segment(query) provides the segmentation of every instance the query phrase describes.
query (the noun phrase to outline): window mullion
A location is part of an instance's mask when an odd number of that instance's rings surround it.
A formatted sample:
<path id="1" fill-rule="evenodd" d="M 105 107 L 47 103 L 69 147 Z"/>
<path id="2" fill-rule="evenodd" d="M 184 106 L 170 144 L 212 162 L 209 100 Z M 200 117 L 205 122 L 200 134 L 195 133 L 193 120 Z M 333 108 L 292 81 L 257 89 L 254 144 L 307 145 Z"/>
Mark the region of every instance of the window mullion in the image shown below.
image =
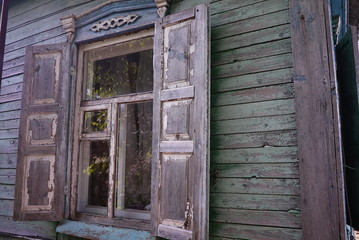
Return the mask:
<path id="1" fill-rule="evenodd" d="M 110 150 L 109 181 L 109 188 L 108 209 L 108 218 L 112 219 L 114 216 L 114 209 L 115 189 L 115 182 L 116 176 L 115 178 L 116 160 L 116 152 L 117 140 L 116 142 L 117 136 L 117 124 L 118 112 L 118 108 L 116 103 L 111 104 L 109 115 L 110 114 L 109 118 L 110 130 Z"/>

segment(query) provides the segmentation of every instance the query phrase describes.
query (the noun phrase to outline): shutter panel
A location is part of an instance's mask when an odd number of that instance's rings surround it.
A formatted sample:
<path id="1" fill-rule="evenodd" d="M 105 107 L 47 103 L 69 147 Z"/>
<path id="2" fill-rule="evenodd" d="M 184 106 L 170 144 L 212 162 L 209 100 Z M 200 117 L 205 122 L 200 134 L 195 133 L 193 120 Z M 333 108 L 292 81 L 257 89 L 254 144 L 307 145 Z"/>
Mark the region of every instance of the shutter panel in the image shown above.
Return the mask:
<path id="1" fill-rule="evenodd" d="M 208 6 L 201 5 L 196 8 L 168 16 L 156 23 L 155 31 L 154 62 L 154 108 L 153 131 L 152 218 L 154 235 L 168 239 L 207 239 L 208 230 L 209 158 L 208 150 L 209 144 L 209 59 L 209 29 Z"/>
<path id="2" fill-rule="evenodd" d="M 63 219 L 64 201 L 64 188 L 66 173 L 68 110 L 69 88 L 69 76 L 64 73 L 68 70 L 69 49 L 67 44 L 56 44 L 52 45 L 28 47 L 26 50 L 23 94 L 21 114 L 18 157 L 15 200 L 14 220 L 32 220 L 53 221 Z"/>

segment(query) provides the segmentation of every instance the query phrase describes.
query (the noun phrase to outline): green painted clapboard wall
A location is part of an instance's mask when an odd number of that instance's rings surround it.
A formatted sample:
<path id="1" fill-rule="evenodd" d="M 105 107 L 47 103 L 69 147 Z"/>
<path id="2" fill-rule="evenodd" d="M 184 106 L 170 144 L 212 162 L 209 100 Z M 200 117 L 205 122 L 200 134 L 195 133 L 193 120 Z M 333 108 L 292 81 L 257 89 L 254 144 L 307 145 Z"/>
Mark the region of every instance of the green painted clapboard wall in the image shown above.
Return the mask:
<path id="1" fill-rule="evenodd" d="M 210 3 L 211 11 L 212 64 L 211 153 L 210 239 L 301 239 L 300 220 L 299 183 L 294 102 L 292 76 L 292 63 L 288 0 L 183 0 L 171 0 L 171 12 L 177 12 L 204 2 Z M 43 222 L 31 223 L 13 223 L 12 218 L 19 117 L 25 46 L 61 42 L 66 41 L 59 18 L 72 13 L 81 13 L 107 0 L 46 0 L 26 1 L 12 1 L 5 52 L 4 72 L 0 101 L 0 232 L 12 231 L 24 234 L 35 234 L 51 238 L 55 237 L 55 224 Z"/>
<path id="2" fill-rule="evenodd" d="M 211 13 L 212 63 L 211 72 L 212 77 L 211 106 L 211 186 L 210 211 L 210 239 L 216 239 L 302 239 L 299 191 L 299 172 L 297 154 L 296 131 L 292 73 L 292 60 L 288 0 L 214 0 L 210 1 Z M 205 1 L 189 1 L 183 0 L 172 3 L 172 11 L 178 11 Z"/>

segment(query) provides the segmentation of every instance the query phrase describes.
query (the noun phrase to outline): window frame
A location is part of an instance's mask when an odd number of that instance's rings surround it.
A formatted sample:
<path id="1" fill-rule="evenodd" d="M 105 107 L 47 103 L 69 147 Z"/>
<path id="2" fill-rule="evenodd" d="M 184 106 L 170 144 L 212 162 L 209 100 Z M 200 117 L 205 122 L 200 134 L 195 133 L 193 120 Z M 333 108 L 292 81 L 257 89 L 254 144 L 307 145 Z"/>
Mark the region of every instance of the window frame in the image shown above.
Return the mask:
<path id="1" fill-rule="evenodd" d="M 109 195 L 108 200 L 107 213 L 103 215 L 99 215 L 94 212 L 88 212 L 85 208 L 81 209 L 79 205 L 80 184 L 81 180 L 80 174 L 80 163 L 81 141 L 97 139 L 93 133 L 88 133 L 82 134 L 83 124 L 83 114 L 87 111 L 93 111 L 107 109 L 108 115 L 107 133 L 101 133 L 98 135 L 103 135 L 101 139 L 107 138 L 110 143 L 110 157 L 112 161 L 116 161 L 116 155 L 115 151 L 117 134 L 117 124 L 112 124 L 109 122 L 117 123 L 121 105 L 153 101 L 153 89 L 149 92 L 133 93 L 106 98 L 89 100 L 83 99 L 83 94 L 86 82 L 84 70 L 85 58 L 85 52 L 96 49 L 117 44 L 148 38 L 154 38 L 154 29 L 152 28 L 125 35 L 121 35 L 101 41 L 80 45 L 78 49 L 77 64 L 76 90 L 75 97 L 75 113 L 73 121 L 74 125 L 73 134 L 72 168 L 71 175 L 71 190 L 70 219 L 89 222 L 98 223 L 115 226 L 145 230 L 150 230 L 151 211 L 147 213 L 143 212 L 132 214 L 125 210 L 123 216 L 118 216 L 115 206 L 115 187 L 113 183 L 109 188 Z M 115 183 L 115 176 L 116 168 L 115 164 L 110 164 L 109 171 L 109 181 Z"/>

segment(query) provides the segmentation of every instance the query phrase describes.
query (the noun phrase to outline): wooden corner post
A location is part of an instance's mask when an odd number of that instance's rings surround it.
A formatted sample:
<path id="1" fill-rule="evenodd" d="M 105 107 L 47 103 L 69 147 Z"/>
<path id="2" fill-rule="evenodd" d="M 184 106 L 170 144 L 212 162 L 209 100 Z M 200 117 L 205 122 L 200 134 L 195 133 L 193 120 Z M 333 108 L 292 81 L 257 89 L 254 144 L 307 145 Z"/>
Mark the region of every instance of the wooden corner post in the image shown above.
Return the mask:
<path id="1" fill-rule="evenodd" d="M 345 239 L 345 211 L 343 188 L 343 171 L 339 125 L 339 114 L 334 61 L 330 19 L 329 4 L 327 0 L 290 0 L 291 26 L 294 73 L 293 78 L 294 82 L 296 109 L 300 169 L 301 203 L 303 236 L 304 240 L 319 239 L 334 240 Z"/>

